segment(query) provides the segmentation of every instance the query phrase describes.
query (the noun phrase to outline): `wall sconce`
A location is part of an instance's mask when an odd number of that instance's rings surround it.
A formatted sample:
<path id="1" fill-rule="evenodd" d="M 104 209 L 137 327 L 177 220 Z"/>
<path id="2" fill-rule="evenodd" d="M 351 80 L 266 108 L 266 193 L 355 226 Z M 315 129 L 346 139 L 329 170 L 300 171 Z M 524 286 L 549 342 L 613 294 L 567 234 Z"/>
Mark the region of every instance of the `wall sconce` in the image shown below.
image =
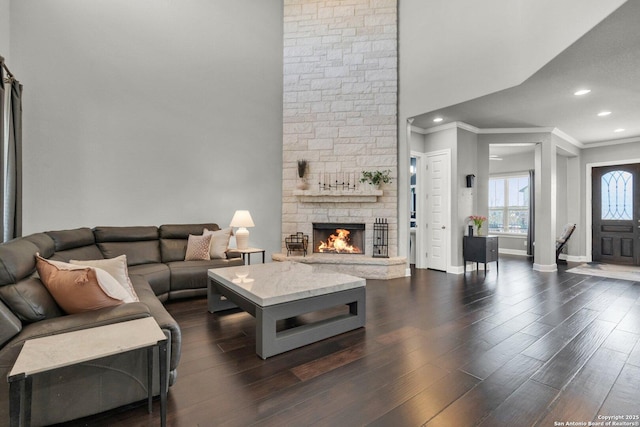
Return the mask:
<path id="1" fill-rule="evenodd" d="M 466 187 L 468 188 L 472 188 L 474 184 L 475 175 L 471 174 L 467 175 L 466 176 Z"/>

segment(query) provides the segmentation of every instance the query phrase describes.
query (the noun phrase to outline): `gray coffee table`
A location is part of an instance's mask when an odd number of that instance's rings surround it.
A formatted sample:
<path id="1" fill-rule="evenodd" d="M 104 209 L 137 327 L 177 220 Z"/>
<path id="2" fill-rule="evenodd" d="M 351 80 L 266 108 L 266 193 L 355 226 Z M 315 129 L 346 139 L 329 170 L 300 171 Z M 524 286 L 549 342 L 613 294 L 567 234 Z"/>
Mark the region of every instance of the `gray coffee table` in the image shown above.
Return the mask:
<path id="1" fill-rule="evenodd" d="M 287 261 L 245 266 L 212 269 L 208 271 L 209 280 L 208 291 L 208 309 L 212 313 L 238 306 L 256 318 L 256 352 L 263 359 L 361 327 L 365 326 L 365 279 L 331 271 L 309 265 Z M 279 331 L 275 328 L 277 321 L 320 310 L 348 304 L 349 312 L 313 323 Z"/>

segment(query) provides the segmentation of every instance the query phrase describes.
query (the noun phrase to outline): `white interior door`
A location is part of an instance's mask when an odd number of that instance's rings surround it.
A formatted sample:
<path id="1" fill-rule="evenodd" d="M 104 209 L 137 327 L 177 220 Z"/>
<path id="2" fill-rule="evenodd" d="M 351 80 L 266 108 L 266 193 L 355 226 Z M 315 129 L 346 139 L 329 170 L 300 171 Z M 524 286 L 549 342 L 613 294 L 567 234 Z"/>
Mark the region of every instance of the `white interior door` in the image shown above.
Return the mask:
<path id="1" fill-rule="evenodd" d="M 450 199 L 451 195 L 450 186 L 450 151 L 441 151 L 426 154 L 424 181 L 425 195 L 425 233 L 424 255 L 427 268 L 436 270 L 447 271 L 448 265 L 448 251 L 450 231 Z"/>

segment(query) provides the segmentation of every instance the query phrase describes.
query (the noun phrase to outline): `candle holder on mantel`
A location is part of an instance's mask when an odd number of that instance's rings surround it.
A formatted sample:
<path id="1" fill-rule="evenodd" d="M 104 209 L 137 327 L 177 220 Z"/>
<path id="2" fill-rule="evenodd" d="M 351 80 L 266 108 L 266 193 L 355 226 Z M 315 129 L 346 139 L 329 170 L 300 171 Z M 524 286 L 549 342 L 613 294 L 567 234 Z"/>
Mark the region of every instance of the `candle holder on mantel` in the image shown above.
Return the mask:
<path id="1" fill-rule="evenodd" d="M 356 185 L 357 173 L 342 172 L 328 173 L 318 173 L 318 191 L 356 191 Z"/>

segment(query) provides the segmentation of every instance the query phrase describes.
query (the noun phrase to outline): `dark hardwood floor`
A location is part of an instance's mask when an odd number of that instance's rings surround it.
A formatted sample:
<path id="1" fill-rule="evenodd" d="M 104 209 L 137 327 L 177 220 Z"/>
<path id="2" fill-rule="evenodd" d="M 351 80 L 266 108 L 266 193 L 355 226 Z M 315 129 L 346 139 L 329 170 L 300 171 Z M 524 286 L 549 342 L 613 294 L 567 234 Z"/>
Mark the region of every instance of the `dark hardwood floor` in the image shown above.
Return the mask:
<path id="1" fill-rule="evenodd" d="M 566 265 L 556 273 L 535 273 L 525 258 L 501 256 L 499 275 L 492 264 L 487 274 L 470 272 L 463 276 L 416 269 L 411 277 L 387 281 L 367 280 L 367 325 L 363 328 L 262 361 L 255 353 L 254 318 L 238 310 L 216 315 L 207 312 L 205 299 L 178 301 L 166 306 L 182 327 L 183 347 L 177 383 L 169 390 L 167 423 L 171 426 L 361 426 L 558 426 L 568 422 L 605 421 L 605 416 L 621 416 L 618 425 L 640 426 L 640 283 L 565 273 Z M 159 402 L 154 401 L 154 414 L 148 415 L 144 403 L 69 423 L 65 426 L 91 425 L 152 426 L 159 425 Z"/>

